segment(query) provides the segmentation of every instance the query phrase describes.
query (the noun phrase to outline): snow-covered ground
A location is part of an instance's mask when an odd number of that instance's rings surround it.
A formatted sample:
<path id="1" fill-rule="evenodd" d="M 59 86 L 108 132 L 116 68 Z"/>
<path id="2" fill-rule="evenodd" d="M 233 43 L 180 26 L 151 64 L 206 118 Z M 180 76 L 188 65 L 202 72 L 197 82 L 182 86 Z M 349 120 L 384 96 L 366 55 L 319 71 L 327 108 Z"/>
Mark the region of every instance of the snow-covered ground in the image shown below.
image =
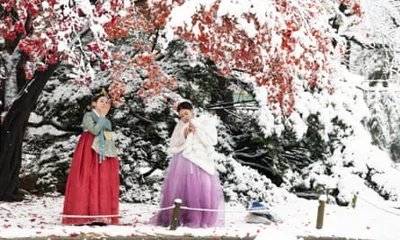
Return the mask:
<path id="1" fill-rule="evenodd" d="M 30 200 L 16 203 L 0 202 L 0 238 L 44 237 L 69 236 L 91 236 L 95 237 L 106 236 L 161 236 L 165 235 L 192 236 L 228 236 L 237 237 L 254 236 L 257 240 L 274 239 L 295 239 L 299 236 L 331 236 L 364 239 L 375 239 L 379 240 L 390 239 L 396 240 L 400 239 L 400 211 L 393 202 L 378 201 L 369 200 L 360 195 L 355 209 L 348 207 L 340 207 L 336 205 L 327 204 L 325 210 L 323 229 L 316 229 L 316 224 L 318 201 L 301 199 L 293 196 L 283 204 L 272 208 L 273 212 L 281 218 L 284 222 L 268 224 L 254 224 L 246 223 L 246 209 L 240 204 L 228 203 L 226 209 L 226 226 L 222 228 L 196 229 L 181 227 L 174 231 L 165 228 L 148 225 L 148 220 L 158 207 L 154 205 L 121 203 L 120 208 L 121 220 L 119 226 L 64 226 L 60 224 L 61 220 L 59 215 L 62 209 L 63 197 L 35 197 Z"/>

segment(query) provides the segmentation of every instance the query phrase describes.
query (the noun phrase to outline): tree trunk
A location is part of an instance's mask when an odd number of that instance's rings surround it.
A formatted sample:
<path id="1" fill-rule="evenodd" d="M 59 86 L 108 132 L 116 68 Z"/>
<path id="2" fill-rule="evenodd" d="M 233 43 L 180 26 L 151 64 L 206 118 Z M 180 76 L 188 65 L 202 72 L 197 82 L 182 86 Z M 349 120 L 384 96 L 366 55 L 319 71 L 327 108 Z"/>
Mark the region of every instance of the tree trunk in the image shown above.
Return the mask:
<path id="1" fill-rule="evenodd" d="M 8 75 L 4 58 L 0 55 L 0 126 L 1 124 L 1 113 L 3 113 L 5 105 L 5 86 L 6 76 Z"/>
<path id="2" fill-rule="evenodd" d="M 218 77 L 218 91 L 222 97 L 223 98 L 223 102 L 233 102 L 233 99 L 232 92 L 228 87 L 230 84 L 228 80 L 224 78 Z M 227 122 L 228 120 L 228 116 L 229 116 L 228 112 L 223 109 L 218 109 L 220 110 L 216 110 L 216 114 L 220 117 L 223 122 Z"/>
<path id="3" fill-rule="evenodd" d="M 0 127 L 0 201 L 18 201 L 22 200 L 22 196 L 19 193 L 19 174 L 22 158 L 22 143 L 25 130 L 25 126 L 28 121 L 30 113 L 34 108 L 37 100 L 45 85 L 54 71 L 58 66 L 58 64 L 54 64 L 49 66 L 47 70 L 42 72 L 36 72 L 32 80 L 27 81 L 8 110 Z"/>

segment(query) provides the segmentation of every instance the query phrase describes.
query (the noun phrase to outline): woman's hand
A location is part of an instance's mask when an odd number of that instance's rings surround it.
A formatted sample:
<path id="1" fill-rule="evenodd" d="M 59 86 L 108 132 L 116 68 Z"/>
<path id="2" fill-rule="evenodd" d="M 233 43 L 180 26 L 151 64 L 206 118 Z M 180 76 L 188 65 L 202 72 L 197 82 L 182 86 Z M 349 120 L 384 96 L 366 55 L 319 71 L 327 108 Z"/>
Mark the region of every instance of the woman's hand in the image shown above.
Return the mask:
<path id="1" fill-rule="evenodd" d="M 189 127 L 189 132 L 194 133 L 196 132 L 196 128 L 193 123 L 189 123 L 188 129 Z"/>
<path id="2" fill-rule="evenodd" d="M 195 133 L 196 131 L 196 129 L 193 123 L 189 123 L 189 125 L 184 131 L 184 135 L 185 139 L 190 133 Z"/>

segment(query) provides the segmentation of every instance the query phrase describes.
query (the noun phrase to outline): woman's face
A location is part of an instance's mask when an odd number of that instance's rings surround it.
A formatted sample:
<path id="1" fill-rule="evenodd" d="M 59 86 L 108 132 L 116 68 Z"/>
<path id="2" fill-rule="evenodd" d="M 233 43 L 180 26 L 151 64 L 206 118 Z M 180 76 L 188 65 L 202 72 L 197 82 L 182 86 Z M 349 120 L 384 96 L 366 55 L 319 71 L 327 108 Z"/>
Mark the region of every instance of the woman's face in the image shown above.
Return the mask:
<path id="1" fill-rule="evenodd" d="M 98 101 L 93 102 L 93 106 L 97 112 L 101 112 L 108 111 L 110 107 L 110 101 L 107 97 L 103 96 L 96 100 Z"/>
<path id="2" fill-rule="evenodd" d="M 179 115 L 182 121 L 186 123 L 190 121 L 193 117 L 194 111 L 193 109 L 189 110 L 190 109 L 182 109 L 179 111 Z"/>

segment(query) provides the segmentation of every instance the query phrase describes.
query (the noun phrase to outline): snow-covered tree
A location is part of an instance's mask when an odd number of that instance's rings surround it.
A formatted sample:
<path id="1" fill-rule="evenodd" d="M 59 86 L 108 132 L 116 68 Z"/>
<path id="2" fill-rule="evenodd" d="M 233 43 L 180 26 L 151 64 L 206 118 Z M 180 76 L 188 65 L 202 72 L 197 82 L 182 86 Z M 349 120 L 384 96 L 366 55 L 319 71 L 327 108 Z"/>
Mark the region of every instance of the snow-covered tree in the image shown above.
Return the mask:
<path id="1" fill-rule="evenodd" d="M 28 120 L 30 112 L 34 109 L 37 99 L 50 77 L 61 64 L 70 68 L 68 79 L 79 85 L 86 85 L 95 81 L 99 76 L 95 73 L 101 70 L 113 73 L 106 78 L 113 82 L 110 89 L 114 102 L 118 103 L 124 90 L 124 86 L 120 77 L 125 68 L 133 68 L 148 76 L 148 79 L 156 79 L 168 84 L 173 80 L 164 75 L 152 60 L 156 57 L 151 48 L 138 46 L 136 53 L 127 56 L 114 47 L 112 41 L 116 32 L 120 34 L 120 19 L 127 15 L 135 14 L 137 19 L 135 27 L 151 36 L 155 35 L 150 30 L 154 29 L 155 24 L 148 24 L 132 0 L 94 1 L 84 0 L 80 1 L 54 0 L 0 0 L 0 37 L 2 42 L 1 46 L 0 69 L 1 74 L 0 85 L 0 110 L 1 116 L 0 137 L 0 200 L 12 201 L 21 199 L 18 190 L 18 178 L 21 162 L 21 149 L 25 126 Z M 148 43 L 144 46 L 149 46 L 153 41 L 148 36 Z"/>
<path id="2" fill-rule="evenodd" d="M 303 1 L 283 1 L 279 0 L 259 1 L 246 0 L 240 1 L 192 1 L 171 1 L 179 6 L 172 7 L 171 14 L 171 19 L 166 26 L 168 39 L 172 38 L 177 35 L 192 43 L 192 48 L 205 58 L 215 62 L 221 74 L 228 77 L 238 71 L 252 76 L 255 83 L 266 88 L 268 93 L 268 99 L 273 110 L 284 115 L 292 113 L 295 102 L 294 95 L 295 90 L 294 86 L 296 81 L 301 81 L 310 88 L 318 86 L 327 87 L 331 79 L 332 65 L 332 60 L 330 56 L 333 51 L 331 41 L 335 35 L 329 26 L 328 11 L 325 7 L 324 2 L 311 0 Z M 338 6 L 342 3 L 349 7 L 351 12 L 360 14 L 360 6 L 357 2 L 349 1 L 332 1 Z M 183 16 L 174 12 L 185 12 Z"/>
<path id="3" fill-rule="evenodd" d="M 76 65 L 60 64 L 70 69 L 64 70 L 92 82 L 91 89 L 110 84 L 106 81 L 94 81 L 90 76 L 115 81 L 110 90 L 117 101 L 124 90 L 124 103 L 111 115 L 117 126 L 117 142 L 121 146 L 122 196 L 125 200 L 134 201 L 151 200 L 159 186 L 155 180 L 144 179 L 158 169 L 164 170 L 167 164 L 166 144 L 175 119 L 170 105 L 179 97 L 191 99 L 200 110 L 214 109 L 221 119 L 220 132 L 225 138 L 221 139 L 217 148 L 220 155 L 218 162 L 223 181 L 228 184 L 240 186 L 225 193 L 233 199 L 244 198 L 248 200 L 267 198 L 268 193 L 260 190 L 273 188 L 274 184 L 286 186 L 290 190 L 301 188 L 315 190 L 313 183 L 327 176 L 334 178 L 335 183 L 328 186 L 336 188 L 338 198 L 343 195 L 338 184 L 340 172 L 336 172 L 335 165 L 340 165 L 342 170 L 364 179 L 380 193 L 385 194 L 392 191 L 382 187 L 384 182 L 378 176 L 390 170 L 371 171 L 366 168 L 355 168 L 351 164 L 364 165 L 360 158 L 350 159 L 352 152 L 349 146 L 354 133 L 361 134 L 360 123 L 367 115 L 358 88 L 348 85 L 350 78 L 340 73 L 349 73 L 338 64 L 341 52 L 347 53 L 346 39 L 356 27 L 362 12 L 358 1 L 324 1 L 246 0 L 236 1 L 220 0 L 200 1 L 196 0 L 174 1 L 152 0 L 133 3 L 112 1 L 97 2 L 93 5 L 88 3 L 85 10 L 80 10 L 79 4 L 63 7 L 57 2 L 52 5 L 59 16 L 66 8 L 74 12 L 61 20 L 65 21 L 74 16 L 82 21 L 82 26 L 90 26 L 84 38 L 72 31 L 64 43 L 79 43 L 69 45 L 70 55 L 60 52 L 57 56 L 57 64 L 62 60 Z M 57 126 L 59 122 L 77 124 L 85 104 L 80 104 L 74 109 L 74 102 L 84 102 L 91 91 L 82 87 L 80 91 L 70 82 L 59 82 L 55 79 L 49 85 L 38 106 L 39 124 L 41 116 L 48 123 Z M 68 158 L 72 151 L 75 134 L 61 136 L 59 141 L 41 154 L 40 162 L 53 172 L 65 174 Z M 232 92 L 236 89 L 244 89 L 254 97 L 256 104 L 241 110 L 233 103 L 214 104 L 223 101 L 233 101 Z M 37 74 L 48 71 L 50 65 L 37 69 L 27 60 L 25 76 L 29 76 L 30 69 Z M 39 183 L 54 183 L 55 176 L 41 172 L 36 168 L 39 173 Z M 50 163 L 60 149 L 67 154 L 56 158 L 63 163 L 55 168 Z M 54 111 L 64 103 L 71 107 L 70 114 Z M 24 53 L 26 45 L 22 44 L 22 48 L 13 52 L 17 57 Z M 336 28 L 339 16 L 345 18 L 345 23 Z M 138 189 L 153 192 L 137 197 Z M 235 178 L 241 174 L 246 174 L 246 182 Z M 4 53 L 4 59 L 8 61 L 17 59 Z M 302 174 L 302 183 L 296 182 L 296 174 Z M 66 89 L 56 85 L 67 87 L 73 94 L 61 93 Z M 246 189 L 252 189 L 251 196 L 244 196 Z M 5 121 L 12 111 L 3 111 Z M 47 55 L 38 55 L 45 64 Z M 52 98 L 58 98 L 54 105 L 50 102 Z M 241 164 L 257 169 L 259 173 L 246 167 Z M 2 32 L 10 35 L 7 27 Z M 94 70 L 105 70 L 95 75 Z M 374 165 L 371 155 L 367 157 Z M 71 99 L 61 100 L 60 96 Z M 59 69 L 58 64 L 52 71 Z M 356 115 L 361 108 L 362 114 Z M 21 161 L 10 161 L 17 164 Z"/>
<path id="4" fill-rule="evenodd" d="M 390 151 L 392 155 L 392 159 L 398 161 L 399 151 L 399 140 L 400 129 L 398 123 L 400 117 L 398 93 L 400 90 L 400 84 L 398 71 L 400 46 L 397 40 L 400 30 L 400 14 L 399 1 L 387 0 L 382 1 L 368 0 L 366 2 L 363 21 L 359 24 L 340 32 L 351 44 L 349 51 L 350 58 L 348 63 L 350 70 L 364 76 L 365 81 L 360 84 L 360 88 L 364 91 L 365 99 L 371 111 L 371 115 L 367 121 L 367 125 L 371 132 L 375 144 L 386 151 Z"/>

